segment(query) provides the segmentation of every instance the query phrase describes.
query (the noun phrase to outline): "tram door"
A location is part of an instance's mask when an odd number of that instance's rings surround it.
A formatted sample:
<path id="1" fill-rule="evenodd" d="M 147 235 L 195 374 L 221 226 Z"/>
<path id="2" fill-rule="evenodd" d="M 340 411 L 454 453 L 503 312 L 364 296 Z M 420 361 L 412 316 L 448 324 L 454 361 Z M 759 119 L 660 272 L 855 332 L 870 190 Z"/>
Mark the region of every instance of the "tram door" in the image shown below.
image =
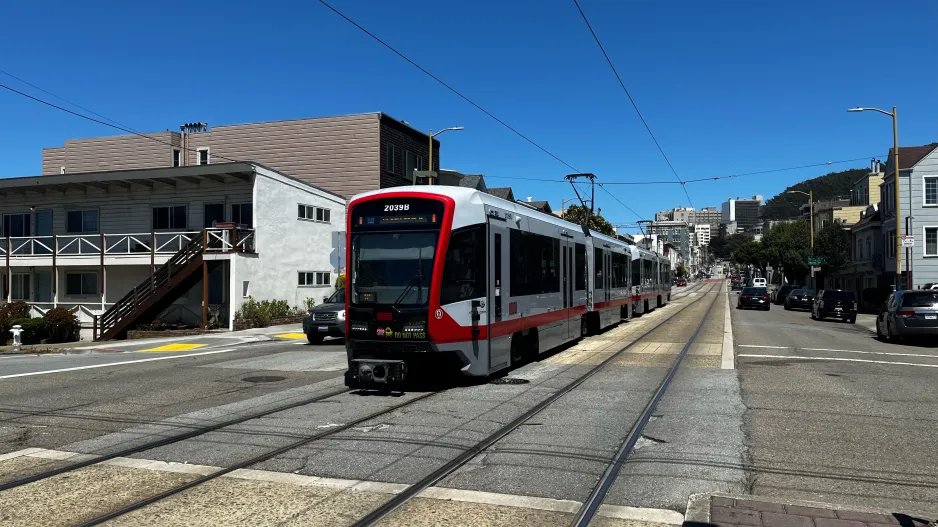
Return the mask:
<path id="1" fill-rule="evenodd" d="M 509 294 L 508 287 L 508 272 L 509 230 L 504 220 L 500 218 L 489 216 L 488 225 L 488 286 L 487 305 L 484 311 L 488 313 L 487 324 L 489 367 L 490 372 L 505 367 L 510 360 L 511 335 L 500 335 L 498 329 L 499 324 L 509 312 L 506 305 Z"/>
<path id="2" fill-rule="evenodd" d="M 561 261 L 561 285 L 563 304 L 566 314 L 562 333 L 564 340 L 579 336 L 580 328 L 578 321 L 575 325 L 571 319 L 569 308 L 573 307 L 574 303 L 574 298 L 573 294 L 575 281 L 574 268 L 574 245 L 572 237 L 568 234 L 562 232 L 560 241 Z"/>

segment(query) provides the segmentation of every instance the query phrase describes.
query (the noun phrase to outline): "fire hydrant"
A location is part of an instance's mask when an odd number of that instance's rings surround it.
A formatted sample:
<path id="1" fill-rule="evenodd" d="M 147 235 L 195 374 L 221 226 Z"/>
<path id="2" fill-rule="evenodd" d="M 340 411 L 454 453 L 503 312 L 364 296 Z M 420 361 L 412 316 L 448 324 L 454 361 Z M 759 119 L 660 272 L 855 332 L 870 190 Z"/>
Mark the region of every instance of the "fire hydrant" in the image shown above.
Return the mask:
<path id="1" fill-rule="evenodd" d="M 21 346 L 21 334 L 23 330 L 20 325 L 15 325 L 9 330 L 13 335 L 13 345 L 16 349 Z"/>

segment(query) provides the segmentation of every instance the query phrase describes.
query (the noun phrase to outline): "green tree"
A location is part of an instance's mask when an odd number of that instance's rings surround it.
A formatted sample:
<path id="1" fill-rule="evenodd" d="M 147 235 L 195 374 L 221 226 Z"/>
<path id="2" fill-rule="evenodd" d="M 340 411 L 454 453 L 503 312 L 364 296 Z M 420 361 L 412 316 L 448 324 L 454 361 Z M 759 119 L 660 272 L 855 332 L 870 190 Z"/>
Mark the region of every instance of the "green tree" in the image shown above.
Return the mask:
<path id="1" fill-rule="evenodd" d="M 676 273 L 677 277 L 681 278 L 685 278 L 687 276 L 687 272 L 686 267 L 684 262 L 680 262 L 677 267 L 676 269 Z"/>
<path id="2" fill-rule="evenodd" d="M 736 263 L 743 265 L 752 265 L 760 270 L 764 277 L 768 260 L 768 253 L 760 242 L 750 241 L 738 246 L 733 253 L 733 257 Z"/>
<path id="3" fill-rule="evenodd" d="M 595 212 L 590 217 L 589 228 L 597 232 L 610 236 L 615 236 L 615 232 L 610 222 Z M 570 205 L 566 210 L 564 214 L 564 220 L 581 225 L 582 225 L 584 220 L 589 213 L 589 209 L 580 205 Z"/>
<path id="4" fill-rule="evenodd" d="M 807 260 L 810 250 L 810 228 L 806 220 L 787 223 L 783 223 L 773 226 L 763 237 L 761 241 L 766 259 L 773 267 L 781 269 L 790 280 L 802 284 L 808 272 Z"/>
<path id="5" fill-rule="evenodd" d="M 815 240 L 814 255 L 824 258 L 824 262 L 823 267 L 825 272 L 836 273 L 839 271 L 851 261 L 851 248 L 852 242 L 850 232 L 842 228 L 839 222 L 835 222 L 822 228 L 816 235 Z"/>
<path id="6" fill-rule="evenodd" d="M 712 238 L 710 247 L 714 257 L 722 259 L 729 259 L 738 247 L 753 239 L 751 235 L 743 233 L 739 233 L 728 236 Z"/>

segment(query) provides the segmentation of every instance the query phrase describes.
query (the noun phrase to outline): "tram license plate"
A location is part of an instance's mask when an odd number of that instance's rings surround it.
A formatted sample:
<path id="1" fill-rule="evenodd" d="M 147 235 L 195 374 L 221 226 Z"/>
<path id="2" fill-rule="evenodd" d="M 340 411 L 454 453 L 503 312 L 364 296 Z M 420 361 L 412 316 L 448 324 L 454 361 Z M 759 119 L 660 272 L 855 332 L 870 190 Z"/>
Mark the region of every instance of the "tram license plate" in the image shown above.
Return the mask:
<path id="1" fill-rule="evenodd" d="M 319 332 L 328 332 L 329 330 L 330 329 L 326 326 L 319 326 L 318 329 Z"/>

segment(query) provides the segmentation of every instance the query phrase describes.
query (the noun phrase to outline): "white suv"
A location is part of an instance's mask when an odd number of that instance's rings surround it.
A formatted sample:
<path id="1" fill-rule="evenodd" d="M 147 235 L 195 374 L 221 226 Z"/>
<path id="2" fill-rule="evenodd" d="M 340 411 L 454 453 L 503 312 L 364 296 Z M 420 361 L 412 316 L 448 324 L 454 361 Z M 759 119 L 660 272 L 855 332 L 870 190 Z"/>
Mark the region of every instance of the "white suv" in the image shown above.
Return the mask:
<path id="1" fill-rule="evenodd" d="M 755 278 L 754 277 L 752 286 L 755 287 L 766 287 L 767 282 L 765 278 Z"/>

